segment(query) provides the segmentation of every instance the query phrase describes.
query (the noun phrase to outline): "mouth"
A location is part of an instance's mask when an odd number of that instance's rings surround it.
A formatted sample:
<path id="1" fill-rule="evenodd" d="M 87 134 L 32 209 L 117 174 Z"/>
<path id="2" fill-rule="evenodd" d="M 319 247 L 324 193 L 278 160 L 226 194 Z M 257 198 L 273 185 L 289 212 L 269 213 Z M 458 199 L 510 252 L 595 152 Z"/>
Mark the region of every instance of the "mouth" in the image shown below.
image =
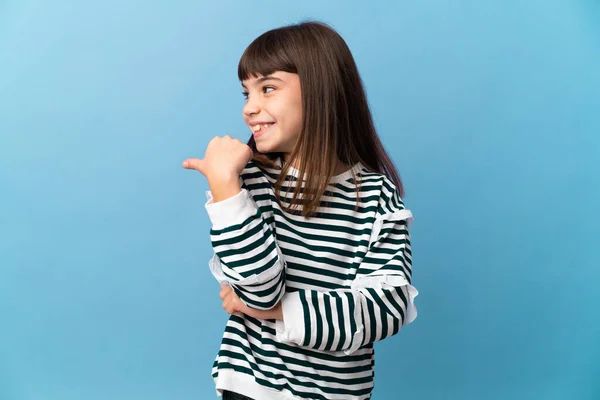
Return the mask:
<path id="1" fill-rule="evenodd" d="M 254 138 L 257 138 L 261 136 L 269 130 L 276 123 L 269 123 L 267 124 L 258 124 L 250 127 L 253 134 Z"/>

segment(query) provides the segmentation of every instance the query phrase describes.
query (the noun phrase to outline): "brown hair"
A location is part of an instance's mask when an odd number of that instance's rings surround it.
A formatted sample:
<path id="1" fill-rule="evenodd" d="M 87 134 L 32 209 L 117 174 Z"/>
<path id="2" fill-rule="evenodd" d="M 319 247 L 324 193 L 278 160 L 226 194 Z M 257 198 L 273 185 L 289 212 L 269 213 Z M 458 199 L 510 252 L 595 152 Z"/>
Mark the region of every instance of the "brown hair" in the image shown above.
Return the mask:
<path id="1" fill-rule="evenodd" d="M 308 21 L 267 31 L 254 40 L 243 53 L 238 66 L 238 76 L 241 81 L 261 75 L 265 76 L 277 71 L 298 73 L 301 87 L 303 122 L 301 133 L 289 160 L 298 160 L 299 178 L 305 177 L 302 199 L 297 199 L 303 182 L 300 178 L 296 183 L 290 206 L 302 206 L 302 215 L 308 218 L 314 214 L 334 172 L 337 162 L 333 154 L 343 163 L 351 165 L 361 162 L 367 169 L 387 175 L 395 184 L 400 196 L 404 195 L 402 183 L 399 174 L 377 135 L 361 79 L 353 57 L 345 41 L 333 28 L 322 22 Z M 254 152 L 254 161 L 260 166 L 273 168 L 275 159 L 283 155 L 279 153 L 262 154 L 258 152 L 253 136 L 247 143 Z M 276 201 L 281 205 L 279 193 L 290 167 L 286 162 L 275 184 Z"/>

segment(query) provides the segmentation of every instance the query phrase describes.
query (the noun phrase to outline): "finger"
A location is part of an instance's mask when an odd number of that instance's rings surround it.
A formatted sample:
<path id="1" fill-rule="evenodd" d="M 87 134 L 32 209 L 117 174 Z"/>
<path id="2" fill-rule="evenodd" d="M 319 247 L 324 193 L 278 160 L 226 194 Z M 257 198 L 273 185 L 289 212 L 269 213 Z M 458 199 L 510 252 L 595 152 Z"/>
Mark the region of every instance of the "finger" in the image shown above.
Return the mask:
<path id="1" fill-rule="evenodd" d="M 204 160 L 195 158 L 190 158 L 185 160 L 184 160 L 182 164 L 183 168 L 189 169 L 192 170 L 196 170 L 205 175 L 205 164 Z"/>
<path id="2" fill-rule="evenodd" d="M 222 285 L 224 286 L 221 286 L 220 294 L 219 294 L 221 299 L 225 299 L 232 291 L 231 287 L 226 285 Z"/>
<path id="3" fill-rule="evenodd" d="M 224 295 L 223 304 L 223 308 L 230 314 L 235 311 L 236 311 L 235 308 L 234 303 L 235 295 L 234 295 L 230 292 L 231 293 L 227 293 Z"/>
<path id="4" fill-rule="evenodd" d="M 225 306 L 225 310 L 226 310 L 228 314 L 232 314 L 232 313 L 236 312 L 236 310 L 232 303 L 231 299 L 228 299 L 228 300 Z"/>
<path id="5" fill-rule="evenodd" d="M 231 292 L 224 294 L 224 301 L 225 299 L 228 303 L 228 304 L 230 307 L 234 305 L 235 300 L 236 296 Z"/>
<path id="6" fill-rule="evenodd" d="M 219 297 L 223 300 L 225 299 L 226 295 L 223 289 L 222 289 L 219 294 Z"/>
<path id="7" fill-rule="evenodd" d="M 227 312 L 231 314 L 231 313 L 235 312 L 240 311 L 236 301 L 237 300 L 237 296 L 232 292 L 229 293 L 225 295 L 224 304 L 225 302 Z"/>
<path id="8" fill-rule="evenodd" d="M 222 303 L 222 307 L 225 311 L 229 313 L 228 309 L 229 307 L 229 302 L 227 298 L 226 297 Z"/>
<path id="9" fill-rule="evenodd" d="M 248 309 L 242 301 L 237 296 L 233 299 L 232 304 L 232 308 L 235 310 L 233 311 L 245 313 L 247 310 Z"/>

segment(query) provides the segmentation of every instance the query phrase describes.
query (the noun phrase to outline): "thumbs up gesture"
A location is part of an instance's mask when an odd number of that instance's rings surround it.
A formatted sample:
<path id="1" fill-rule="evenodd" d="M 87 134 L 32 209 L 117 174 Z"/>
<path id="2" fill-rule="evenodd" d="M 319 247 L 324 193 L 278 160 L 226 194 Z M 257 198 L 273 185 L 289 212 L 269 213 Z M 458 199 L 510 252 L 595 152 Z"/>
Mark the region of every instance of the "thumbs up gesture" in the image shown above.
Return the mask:
<path id="1" fill-rule="evenodd" d="M 204 158 L 200 159 L 194 158 L 189 158 L 182 162 L 182 166 L 187 169 L 196 170 L 201 173 L 207 178 L 213 194 L 213 198 L 215 202 L 222 200 L 240 192 L 239 177 L 245 166 L 253 158 L 253 153 L 250 147 L 239 140 L 235 139 L 228 135 L 222 137 L 216 136 L 209 143 L 205 152 Z"/>
<path id="2" fill-rule="evenodd" d="M 219 177 L 224 177 L 228 178 L 233 176 L 237 179 L 246 165 L 253 158 L 253 153 L 250 147 L 239 140 L 235 139 L 228 135 L 222 137 L 216 136 L 209 142 L 203 159 L 192 158 L 186 159 L 183 163 L 183 167 L 187 169 L 197 170 L 205 176 L 209 181 L 213 179 L 219 179 Z"/>

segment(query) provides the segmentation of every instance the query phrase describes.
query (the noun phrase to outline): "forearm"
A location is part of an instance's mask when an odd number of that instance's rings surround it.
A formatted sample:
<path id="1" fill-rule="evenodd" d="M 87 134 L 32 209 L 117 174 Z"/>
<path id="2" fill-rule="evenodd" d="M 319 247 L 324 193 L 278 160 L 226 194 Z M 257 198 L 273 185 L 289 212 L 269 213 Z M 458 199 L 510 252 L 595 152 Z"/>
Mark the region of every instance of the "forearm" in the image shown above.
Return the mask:
<path id="1" fill-rule="evenodd" d="M 349 355 L 363 346 L 396 334 L 404 324 L 409 298 L 408 287 L 403 287 L 379 289 L 369 288 L 336 290 L 328 292 L 322 292 L 311 290 L 302 290 L 286 294 L 282 300 L 282 312 L 283 320 L 277 322 L 277 335 L 280 341 L 326 351 L 343 351 Z"/>
<path id="2" fill-rule="evenodd" d="M 219 202 L 215 202 L 214 198 L 208 202 L 206 207 L 213 225 L 210 234 L 211 242 L 216 256 L 213 263 L 215 268 L 221 270 L 226 281 L 233 286 L 237 294 L 244 303 L 254 308 L 265 310 L 273 308 L 279 301 L 285 290 L 285 267 L 282 254 L 278 246 L 271 228 L 264 220 L 260 210 L 246 189 L 240 189 L 239 193 Z"/>

